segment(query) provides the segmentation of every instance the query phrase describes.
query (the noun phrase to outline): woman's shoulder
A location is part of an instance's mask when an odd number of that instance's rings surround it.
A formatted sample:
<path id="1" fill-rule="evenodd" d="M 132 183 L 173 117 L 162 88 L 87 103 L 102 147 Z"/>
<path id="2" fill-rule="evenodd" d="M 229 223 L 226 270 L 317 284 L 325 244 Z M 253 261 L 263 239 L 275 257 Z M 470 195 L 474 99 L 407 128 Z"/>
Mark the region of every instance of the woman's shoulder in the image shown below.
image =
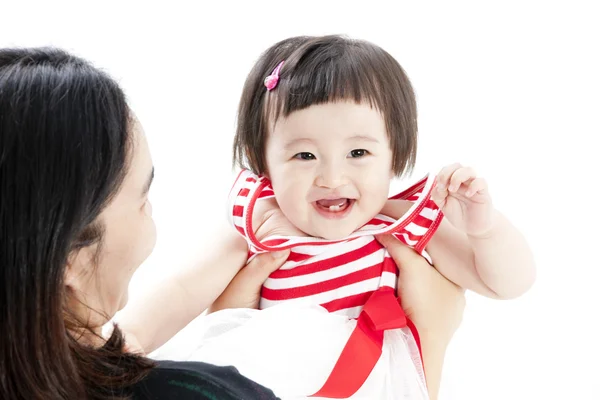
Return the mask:
<path id="1" fill-rule="evenodd" d="M 244 399 L 269 400 L 278 399 L 271 390 L 267 389 L 243 376 L 233 367 L 221 367 L 209 364 L 197 362 L 158 361 L 157 366 L 151 370 L 148 376 L 133 388 L 133 399 L 140 400 L 161 400 L 165 399 L 192 400 L 211 400 L 215 399 L 224 400 L 240 400 Z"/>

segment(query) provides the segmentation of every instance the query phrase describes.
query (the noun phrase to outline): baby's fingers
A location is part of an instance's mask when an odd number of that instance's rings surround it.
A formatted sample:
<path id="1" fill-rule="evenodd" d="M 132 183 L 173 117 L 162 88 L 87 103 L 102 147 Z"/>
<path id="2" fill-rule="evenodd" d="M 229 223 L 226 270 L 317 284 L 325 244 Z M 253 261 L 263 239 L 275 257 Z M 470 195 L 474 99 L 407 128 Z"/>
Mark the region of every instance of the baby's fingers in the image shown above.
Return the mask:
<path id="1" fill-rule="evenodd" d="M 476 178 L 477 175 L 474 169 L 470 167 L 462 167 L 454 171 L 450 179 L 450 183 L 448 189 L 451 192 L 457 192 L 463 184 L 470 184 L 470 181 Z"/>
<path id="2" fill-rule="evenodd" d="M 481 178 L 474 178 L 468 186 L 466 192 L 465 191 L 465 196 L 470 198 L 476 194 L 480 194 L 487 190 L 487 183 L 485 179 Z"/>

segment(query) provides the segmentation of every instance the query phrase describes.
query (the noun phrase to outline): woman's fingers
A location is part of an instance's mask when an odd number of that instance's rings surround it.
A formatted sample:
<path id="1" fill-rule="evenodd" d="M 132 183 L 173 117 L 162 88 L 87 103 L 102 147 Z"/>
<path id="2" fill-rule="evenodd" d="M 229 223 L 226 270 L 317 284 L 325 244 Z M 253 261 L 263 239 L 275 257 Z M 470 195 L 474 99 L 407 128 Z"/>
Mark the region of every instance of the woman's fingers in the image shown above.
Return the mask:
<path id="1" fill-rule="evenodd" d="M 269 276 L 273 272 L 281 267 L 289 255 L 289 250 L 277 252 L 260 254 L 255 257 L 244 267 L 240 271 L 233 279 L 225 290 L 213 304 L 209 309 L 209 312 L 230 308 L 257 308 L 260 298 L 261 287 Z"/>

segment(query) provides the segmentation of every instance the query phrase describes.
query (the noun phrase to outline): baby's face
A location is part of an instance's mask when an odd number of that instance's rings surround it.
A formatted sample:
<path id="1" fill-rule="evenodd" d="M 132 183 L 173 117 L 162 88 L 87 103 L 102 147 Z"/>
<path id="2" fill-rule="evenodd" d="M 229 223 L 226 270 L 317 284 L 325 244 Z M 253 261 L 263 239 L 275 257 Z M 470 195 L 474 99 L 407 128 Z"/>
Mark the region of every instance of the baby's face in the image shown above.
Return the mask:
<path id="1" fill-rule="evenodd" d="M 294 112 L 286 118 L 280 118 L 269 135 L 266 147 L 266 157 L 268 172 L 279 207 L 292 224 L 309 235 L 333 240 L 344 238 L 364 225 L 380 212 L 387 199 L 392 175 L 392 153 L 383 118 L 379 111 L 366 104 L 357 104 L 351 101 L 314 105 L 306 109 Z"/>

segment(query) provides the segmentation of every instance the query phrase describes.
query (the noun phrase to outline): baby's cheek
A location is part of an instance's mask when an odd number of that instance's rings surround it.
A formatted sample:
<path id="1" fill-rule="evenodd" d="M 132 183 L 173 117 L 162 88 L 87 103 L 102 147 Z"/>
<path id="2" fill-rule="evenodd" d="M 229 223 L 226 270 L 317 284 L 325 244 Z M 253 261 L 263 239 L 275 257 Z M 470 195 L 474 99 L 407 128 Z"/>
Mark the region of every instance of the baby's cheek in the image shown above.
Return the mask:
<path id="1" fill-rule="evenodd" d="M 378 176 L 376 175 L 364 180 L 363 188 L 363 192 L 375 197 L 382 197 L 387 198 L 390 189 L 390 185 L 391 181 L 387 176 Z"/>
<path id="2" fill-rule="evenodd" d="M 279 196 L 278 194 L 277 198 L 278 204 L 283 213 L 291 220 L 297 220 L 303 209 L 303 205 L 301 201 L 302 198 L 299 193 L 292 191 L 288 191 Z"/>

